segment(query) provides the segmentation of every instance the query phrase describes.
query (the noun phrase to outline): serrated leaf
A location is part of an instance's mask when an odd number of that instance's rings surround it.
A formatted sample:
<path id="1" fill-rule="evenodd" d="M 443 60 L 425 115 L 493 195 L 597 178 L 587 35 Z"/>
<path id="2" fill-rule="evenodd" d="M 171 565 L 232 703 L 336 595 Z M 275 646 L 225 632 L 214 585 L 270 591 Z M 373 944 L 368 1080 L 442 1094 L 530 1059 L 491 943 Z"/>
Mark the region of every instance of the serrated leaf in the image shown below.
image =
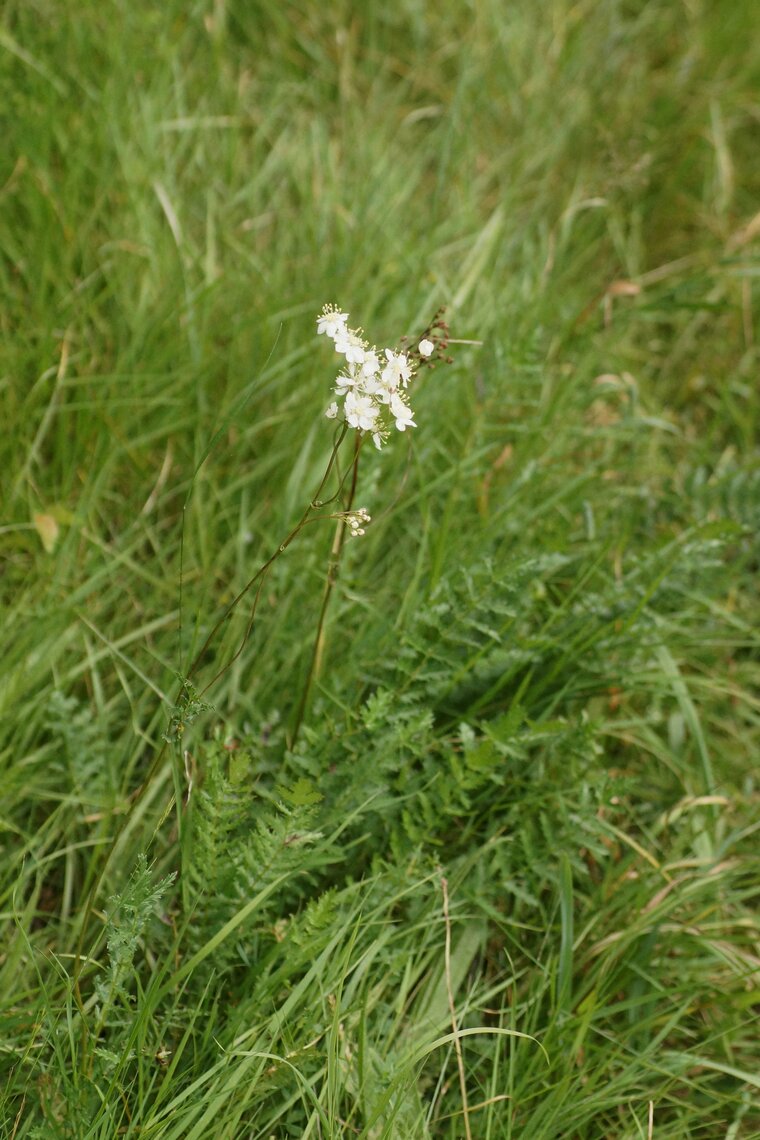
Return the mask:
<path id="1" fill-rule="evenodd" d="M 322 801 L 323 796 L 314 786 L 311 780 L 303 777 L 290 787 L 278 786 L 278 794 L 286 801 L 295 807 L 312 806 Z"/>

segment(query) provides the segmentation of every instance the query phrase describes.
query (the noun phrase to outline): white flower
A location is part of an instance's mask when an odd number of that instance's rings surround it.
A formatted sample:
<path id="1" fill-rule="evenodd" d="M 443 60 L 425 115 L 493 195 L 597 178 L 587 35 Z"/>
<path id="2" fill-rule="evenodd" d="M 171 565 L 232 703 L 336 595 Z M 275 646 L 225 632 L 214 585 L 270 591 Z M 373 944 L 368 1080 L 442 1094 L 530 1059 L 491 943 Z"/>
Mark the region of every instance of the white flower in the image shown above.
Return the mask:
<path id="1" fill-rule="evenodd" d="M 334 339 L 346 330 L 346 323 L 348 319 L 348 314 L 337 311 L 333 306 L 325 305 L 321 314 L 317 319 L 317 335 L 324 333 L 330 338 Z"/>
<path id="2" fill-rule="evenodd" d="M 335 347 L 336 351 L 345 356 L 348 363 L 362 365 L 365 359 L 365 350 L 364 343 L 356 333 L 344 327 L 335 337 Z"/>
<path id="3" fill-rule="evenodd" d="M 389 349 L 385 349 L 387 363 L 382 373 L 384 381 L 389 391 L 395 391 L 402 381 L 405 387 L 411 378 L 411 368 L 404 353 L 395 353 Z"/>
<path id="4" fill-rule="evenodd" d="M 380 361 L 374 348 L 365 352 L 362 367 L 362 373 L 365 378 L 369 378 L 374 376 L 380 371 Z"/>
<path id="5" fill-rule="evenodd" d="M 360 379 L 359 386 L 363 393 L 384 400 L 385 389 L 381 378 L 376 375 L 370 375 Z"/>
<path id="6" fill-rule="evenodd" d="M 337 376 L 335 391 L 338 396 L 344 396 L 348 390 L 356 386 L 359 375 L 359 370 L 357 365 L 349 363 L 346 372 Z"/>
<path id="7" fill-rule="evenodd" d="M 364 430 L 372 431 L 375 427 L 378 413 L 378 409 L 370 397 L 365 395 L 357 395 L 354 391 L 349 391 L 346 396 L 345 403 L 345 410 L 346 418 L 350 426 Z"/>
<path id="8" fill-rule="evenodd" d="M 391 397 L 396 391 L 395 387 L 390 389 L 383 373 L 378 383 L 377 399 L 382 403 L 386 405 L 390 403 Z"/>
<path id="9" fill-rule="evenodd" d="M 390 408 L 395 420 L 395 426 L 400 431 L 404 431 L 407 426 L 416 426 L 411 410 L 399 394 L 392 394 L 390 402 Z"/>
<path id="10" fill-rule="evenodd" d="M 347 327 L 348 314 L 341 312 L 333 305 L 325 305 L 317 321 L 319 334 L 324 333 L 333 340 L 336 351 L 344 357 L 344 368 L 336 378 L 334 392 L 336 397 L 325 411 L 326 418 L 333 420 L 340 418 L 349 426 L 361 432 L 371 433 L 375 447 L 380 450 L 387 441 L 393 424 L 399 432 L 416 425 L 404 391 L 414 377 L 414 365 L 406 354 L 386 348 L 380 351 L 363 339 L 362 330 Z M 435 342 L 422 338 L 414 355 L 422 358 L 433 354 L 437 347 Z"/>

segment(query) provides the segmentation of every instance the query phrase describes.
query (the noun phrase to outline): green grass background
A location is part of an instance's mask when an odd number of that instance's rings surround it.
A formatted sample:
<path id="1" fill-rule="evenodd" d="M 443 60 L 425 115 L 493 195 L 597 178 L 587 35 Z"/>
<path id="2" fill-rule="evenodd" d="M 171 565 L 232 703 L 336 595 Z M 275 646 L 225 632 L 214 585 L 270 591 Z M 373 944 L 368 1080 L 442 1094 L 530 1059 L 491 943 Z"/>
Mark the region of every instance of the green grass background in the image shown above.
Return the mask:
<path id="1" fill-rule="evenodd" d="M 760 44 L 752 0 L 472 0 L 458 4 L 228 0 L 5 1 L 0 22 L 3 145 L 0 157 L 0 789 L 0 1135 L 6 1137 L 387 1137 L 746 1139 L 760 1136 L 757 1024 L 760 954 L 757 923 L 758 575 L 758 275 L 760 271 Z M 425 375 L 412 395 L 418 428 L 362 462 L 358 500 L 374 517 L 366 537 L 348 545 L 326 630 L 325 661 L 297 749 L 285 736 L 305 678 L 332 535 L 329 524 L 308 528 L 272 569 L 251 636 L 178 749 L 161 748 L 177 682 L 192 650 L 305 507 L 327 462 L 333 361 L 314 327 L 324 302 L 338 302 L 378 345 L 421 329 L 441 303 L 457 339 L 454 364 Z M 244 635 L 249 614 L 242 605 L 196 678 L 202 686 Z"/>

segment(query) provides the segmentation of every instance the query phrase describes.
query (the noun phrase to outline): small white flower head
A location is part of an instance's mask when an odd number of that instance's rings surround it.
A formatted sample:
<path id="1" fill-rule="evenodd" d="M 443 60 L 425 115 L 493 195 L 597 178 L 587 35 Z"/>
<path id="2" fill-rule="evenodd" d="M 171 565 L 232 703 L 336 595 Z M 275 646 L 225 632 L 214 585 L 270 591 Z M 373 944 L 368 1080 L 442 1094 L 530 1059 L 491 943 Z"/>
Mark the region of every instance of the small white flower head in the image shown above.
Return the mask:
<path id="1" fill-rule="evenodd" d="M 349 363 L 344 374 L 343 372 L 337 377 L 335 391 L 338 396 L 343 396 L 351 389 L 355 388 L 360 377 L 358 365 Z"/>
<path id="2" fill-rule="evenodd" d="M 348 363 L 351 364 L 363 365 L 365 358 L 365 343 L 357 333 L 344 327 L 335 338 L 335 347 L 336 351 L 345 356 Z"/>
<path id="3" fill-rule="evenodd" d="M 364 430 L 371 431 L 375 429 L 378 414 L 378 410 L 370 396 L 358 394 L 350 390 L 345 397 L 345 412 L 347 421 L 350 426 Z"/>
<path id="4" fill-rule="evenodd" d="M 395 353 L 389 349 L 384 349 L 387 362 L 382 375 L 387 388 L 391 392 L 395 391 L 401 382 L 406 388 L 411 378 L 411 368 L 404 353 Z"/>
<path id="5" fill-rule="evenodd" d="M 392 394 L 390 402 L 390 409 L 395 421 L 396 429 L 403 432 L 407 426 L 416 426 L 411 410 L 399 394 Z"/>
<path id="6" fill-rule="evenodd" d="M 364 358 L 362 365 L 362 373 L 364 378 L 368 379 L 377 375 L 380 370 L 380 362 L 375 347 L 370 350 L 365 351 Z"/>
<path id="7" fill-rule="evenodd" d="M 381 378 L 377 375 L 371 375 L 362 378 L 359 385 L 363 393 L 384 402 L 385 389 Z"/>
<path id="8" fill-rule="evenodd" d="M 351 537 L 358 537 L 365 535 L 365 525 L 371 521 L 371 517 L 365 508 L 360 508 L 345 515 L 345 519 L 351 533 Z"/>
<path id="9" fill-rule="evenodd" d="M 317 334 L 325 334 L 331 339 L 335 340 L 337 336 L 346 331 L 346 323 L 348 319 L 348 314 L 338 311 L 336 307 L 332 305 L 325 305 L 320 316 L 317 319 Z"/>
<path id="10" fill-rule="evenodd" d="M 413 365 L 405 353 L 386 348 L 381 351 L 364 340 L 361 330 L 347 326 L 348 314 L 338 310 L 335 305 L 326 305 L 317 320 L 318 332 L 333 340 L 335 349 L 344 359 L 344 369 L 337 377 L 334 390 L 336 398 L 324 412 L 328 419 L 344 418 L 347 425 L 361 432 L 371 432 L 375 447 L 380 450 L 387 441 L 393 424 L 399 432 L 416 425 L 411 409 L 402 393 L 408 386 L 414 375 Z M 421 357 L 432 354 L 436 347 L 432 341 L 422 340 L 418 348 Z"/>

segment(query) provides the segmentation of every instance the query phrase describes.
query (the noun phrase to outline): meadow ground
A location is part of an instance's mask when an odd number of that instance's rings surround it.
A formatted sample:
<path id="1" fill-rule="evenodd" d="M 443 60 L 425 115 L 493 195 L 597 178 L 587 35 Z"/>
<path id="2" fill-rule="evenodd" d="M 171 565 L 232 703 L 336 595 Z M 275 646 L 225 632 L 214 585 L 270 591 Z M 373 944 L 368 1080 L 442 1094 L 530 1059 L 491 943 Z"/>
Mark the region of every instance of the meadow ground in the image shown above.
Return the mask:
<path id="1" fill-rule="evenodd" d="M 757 850 L 759 463 L 760 49 L 752 0 L 475 0 L 460 4 L 240 0 L 5 1 L 0 19 L 3 143 L 0 176 L 0 606 L 0 1135 L 5 1139 L 381 1138 L 746 1140 L 759 1136 Z M 319 636 L 319 668 L 310 667 L 336 522 L 308 525 L 220 626 L 186 685 L 189 664 L 229 605 L 310 504 L 335 431 L 325 417 L 336 365 L 314 322 L 325 301 L 339 303 L 378 345 L 421 330 L 445 303 L 455 362 L 421 374 L 412 392 L 417 427 L 361 455 L 356 501 L 374 516 L 365 536 L 346 542 Z"/>

